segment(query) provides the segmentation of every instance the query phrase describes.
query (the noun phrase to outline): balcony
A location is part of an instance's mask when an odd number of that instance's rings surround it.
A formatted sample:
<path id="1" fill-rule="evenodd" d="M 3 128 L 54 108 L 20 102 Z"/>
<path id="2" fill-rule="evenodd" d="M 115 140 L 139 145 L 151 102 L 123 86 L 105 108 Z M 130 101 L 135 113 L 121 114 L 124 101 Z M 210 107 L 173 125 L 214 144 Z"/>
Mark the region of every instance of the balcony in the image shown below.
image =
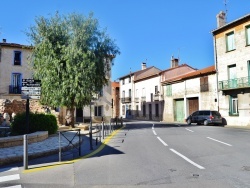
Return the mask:
<path id="1" fill-rule="evenodd" d="M 250 86 L 250 77 L 243 77 L 241 78 L 237 78 L 228 80 L 220 81 L 219 82 L 219 90 L 227 90 L 238 89 L 249 88 Z"/>
<path id="2" fill-rule="evenodd" d="M 153 96 L 153 100 L 156 101 L 160 101 L 161 99 L 161 95 L 160 94 L 156 94 Z"/>
<path id="3" fill-rule="evenodd" d="M 135 97 L 135 102 L 138 103 L 139 103 L 139 97 Z"/>
<path id="4" fill-rule="evenodd" d="M 121 102 L 124 103 L 131 103 L 131 97 L 123 97 L 122 99 L 121 97 Z"/>
<path id="5" fill-rule="evenodd" d="M 17 86 L 9 85 L 9 94 L 21 94 L 21 86 Z"/>
<path id="6" fill-rule="evenodd" d="M 141 98 L 141 102 L 146 102 L 146 96 L 142 96 Z"/>

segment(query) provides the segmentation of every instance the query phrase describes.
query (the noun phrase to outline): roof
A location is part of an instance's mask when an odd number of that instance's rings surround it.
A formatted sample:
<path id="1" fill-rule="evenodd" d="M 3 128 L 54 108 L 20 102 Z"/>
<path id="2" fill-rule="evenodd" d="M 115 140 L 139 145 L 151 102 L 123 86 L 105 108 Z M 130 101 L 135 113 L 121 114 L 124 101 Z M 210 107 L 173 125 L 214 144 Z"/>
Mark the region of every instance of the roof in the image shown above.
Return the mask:
<path id="1" fill-rule="evenodd" d="M 0 43 L 0 46 L 12 47 L 17 48 L 28 48 L 32 49 L 34 47 L 32 46 L 24 45 L 15 43 L 11 43 L 4 42 Z"/>
<path id="2" fill-rule="evenodd" d="M 161 70 L 153 66 L 151 67 L 150 67 L 147 69 L 142 70 L 138 71 L 134 74 L 134 81 L 139 81 L 144 79 L 149 78 L 156 76 L 158 76 L 161 71 Z"/>
<path id="3" fill-rule="evenodd" d="M 181 64 L 181 65 L 167 69 L 160 72 L 161 73 L 162 73 L 173 70 L 174 69 L 175 69 L 186 66 L 187 67 L 191 67 L 189 68 L 196 70 L 194 68 L 186 64 Z"/>
<path id="4" fill-rule="evenodd" d="M 112 87 L 119 87 L 119 85 L 120 87 L 119 82 L 112 82 L 111 85 L 112 83 Z"/>
<path id="5" fill-rule="evenodd" d="M 164 84 L 169 84 L 183 81 L 188 79 L 204 76 L 212 74 L 215 74 L 216 72 L 215 66 L 213 65 L 214 66 L 207 67 L 203 69 L 194 71 L 194 72 L 187 73 L 173 78 L 165 81 L 161 83 Z"/>
<path id="6" fill-rule="evenodd" d="M 156 70 L 160 70 L 157 72 L 161 72 L 161 70 L 153 66 L 152 66 L 150 67 L 149 67 L 145 69 L 133 72 L 130 73 L 119 78 L 119 80 L 123 79 L 127 77 L 129 77 L 133 75 L 137 76 L 141 75 L 145 75 L 143 74 L 151 69 L 152 71 L 152 69 Z M 142 78 L 148 77 L 151 75 L 146 75 Z"/>
<path id="7" fill-rule="evenodd" d="M 249 19 L 250 22 L 250 14 L 247 14 L 233 21 L 222 26 L 218 28 L 213 30 L 212 33 L 214 34 L 219 31 L 225 29 L 226 29 L 233 26 L 235 24 L 239 22 L 244 20 Z"/>

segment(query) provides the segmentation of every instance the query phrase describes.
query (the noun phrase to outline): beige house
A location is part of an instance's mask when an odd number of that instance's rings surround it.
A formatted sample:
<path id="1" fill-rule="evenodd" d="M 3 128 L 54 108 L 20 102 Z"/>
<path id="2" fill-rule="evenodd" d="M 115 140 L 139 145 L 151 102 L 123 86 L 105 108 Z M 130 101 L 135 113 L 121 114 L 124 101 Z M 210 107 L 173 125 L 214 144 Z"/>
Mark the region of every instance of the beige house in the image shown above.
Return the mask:
<path id="1" fill-rule="evenodd" d="M 32 78 L 32 72 L 29 65 L 28 64 L 28 59 L 32 52 L 32 47 L 19 44 L 11 43 L 7 43 L 6 39 L 2 39 L 4 40 L 0 43 L 0 99 L 20 99 L 21 97 L 21 89 L 22 79 L 27 78 Z"/>
<path id="2" fill-rule="evenodd" d="M 21 100 L 21 89 L 22 79 L 28 79 L 33 77 L 31 66 L 28 64 L 30 55 L 32 54 L 32 46 L 28 46 L 14 43 L 7 43 L 6 39 L 2 39 L 4 40 L 0 43 L 0 99 L 7 99 L 11 100 L 12 99 Z M 90 106 L 88 106 L 75 110 L 75 122 L 83 122 L 85 118 L 88 121 L 90 118 L 90 113 L 94 121 L 101 121 L 102 117 L 106 117 L 106 120 L 110 118 L 112 114 L 111 103 L 111 81 L 109 81 L 109 84 L 103 88 L 103 90 L 98 94 L 98 98 L 92 102 L 91 109 L 92 114 L 90 111 Z M 60 110 L 55 114 L 59 114 L 59 120 L 61 124 L 65 124 L 66 108 L 60 108 Z M 39 105 L 36 100 L 32 100 L 36 105 Z M 108 75 L 110 79 L 110 74 Z M 42 105 L 40 108 L 42 109 Z"/>
<path id="3" fill-rule="evenodd" d="M 213 36 L 214 40 L 215 64 L 218 74 L 217 80 L 219 93 L 218 91 L 219 110 L 222 115 L 226 120 L 228 125 L 238 125 L 245 126 L 250 125 L 250 13 L 240 18 L 229 23 L 226 23 L 225 16 L 226 16 L 224 12 L 220 12 L 217 16 L 217 24 L 218 28 L 212 31 Z"/>
<path id="4" fill-rule="evenodd" d="M 201 110 L 205 109 L 216 110 L 218 105 L 216 85 L 216 74 L 215 67 L 211 66 L 200 70 L 192 71 L 188 73 L 178 76 L 166 79 L 162 83 L 165 92 L 164 97 L 165 102 L 164 115 L 163 120 L 169 122 L 185 122 L 185 118 L 192 113 L 197 110 Z"/>

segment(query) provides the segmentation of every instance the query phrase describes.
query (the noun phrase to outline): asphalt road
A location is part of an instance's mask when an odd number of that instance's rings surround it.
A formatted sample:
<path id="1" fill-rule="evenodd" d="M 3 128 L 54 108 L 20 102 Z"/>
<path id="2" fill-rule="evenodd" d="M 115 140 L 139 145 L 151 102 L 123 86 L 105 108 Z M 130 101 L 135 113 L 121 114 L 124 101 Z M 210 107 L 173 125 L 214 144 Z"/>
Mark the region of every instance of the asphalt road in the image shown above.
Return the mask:
<path id="1" fill-rule="evenodd" d="M 208 187 L 231 188 L 229 187 L 246 188 L 250 187 L 250 130 L 209 126 L 195 126 L 177 125 L 143 122 L 126 124 L 126 127 L 113 136 L 102 150 L 92 157 L 57 166 L 50 166 L 25 173 L 20 170 L 20 179 L 16 180 L 13 185 L 18 184 L 24 187 L 92 187 L 113 187 L 111 188 L 120 187 L 171 187 L 188 187 L 193 188 Z"/>

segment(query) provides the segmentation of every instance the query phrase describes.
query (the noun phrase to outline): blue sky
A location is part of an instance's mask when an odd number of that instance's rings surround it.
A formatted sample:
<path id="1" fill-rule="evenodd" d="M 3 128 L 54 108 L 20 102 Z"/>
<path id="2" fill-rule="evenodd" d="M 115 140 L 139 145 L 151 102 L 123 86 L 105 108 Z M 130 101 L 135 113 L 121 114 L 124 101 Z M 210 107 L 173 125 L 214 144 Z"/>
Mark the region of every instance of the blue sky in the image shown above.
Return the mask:
<path id="1" fill-rule="evenodd" d="M 116 40 L 116 44 L 120 48 L 121 54 L 116 57 L 112 71 L 112 81 L 127 74 L 141 69 L 141 63 L 146 61 L 147 67 L 154 66 L 162 70 L 170 68 L 170 60 L 172 55 L 180 58 L 180 64 L 185 63 L 195 68 L 201 69 L 210 66 L 214 64 L 213 41 L 211 31 L 216 29 L 216 14 L 222 10 L 225 11 L 225 5 L 224 0 L 160 0 L 11 0 L 1 0 L 0 23 L 0 39 L 4 38 L 11 43 L 30 44 L 24 31 L 34 24 L 35 17 L 54 15 L 57 10 L 61 14 L 67 14 L 73 12 L 88 15 L 92 10 L 94 17 L 98 19 L 101 27 L 106 28 L 110 37 Z M 227 22 L 230 22 L 249 13 L 250 13 L 250 0 L 227 0 Z"/>

